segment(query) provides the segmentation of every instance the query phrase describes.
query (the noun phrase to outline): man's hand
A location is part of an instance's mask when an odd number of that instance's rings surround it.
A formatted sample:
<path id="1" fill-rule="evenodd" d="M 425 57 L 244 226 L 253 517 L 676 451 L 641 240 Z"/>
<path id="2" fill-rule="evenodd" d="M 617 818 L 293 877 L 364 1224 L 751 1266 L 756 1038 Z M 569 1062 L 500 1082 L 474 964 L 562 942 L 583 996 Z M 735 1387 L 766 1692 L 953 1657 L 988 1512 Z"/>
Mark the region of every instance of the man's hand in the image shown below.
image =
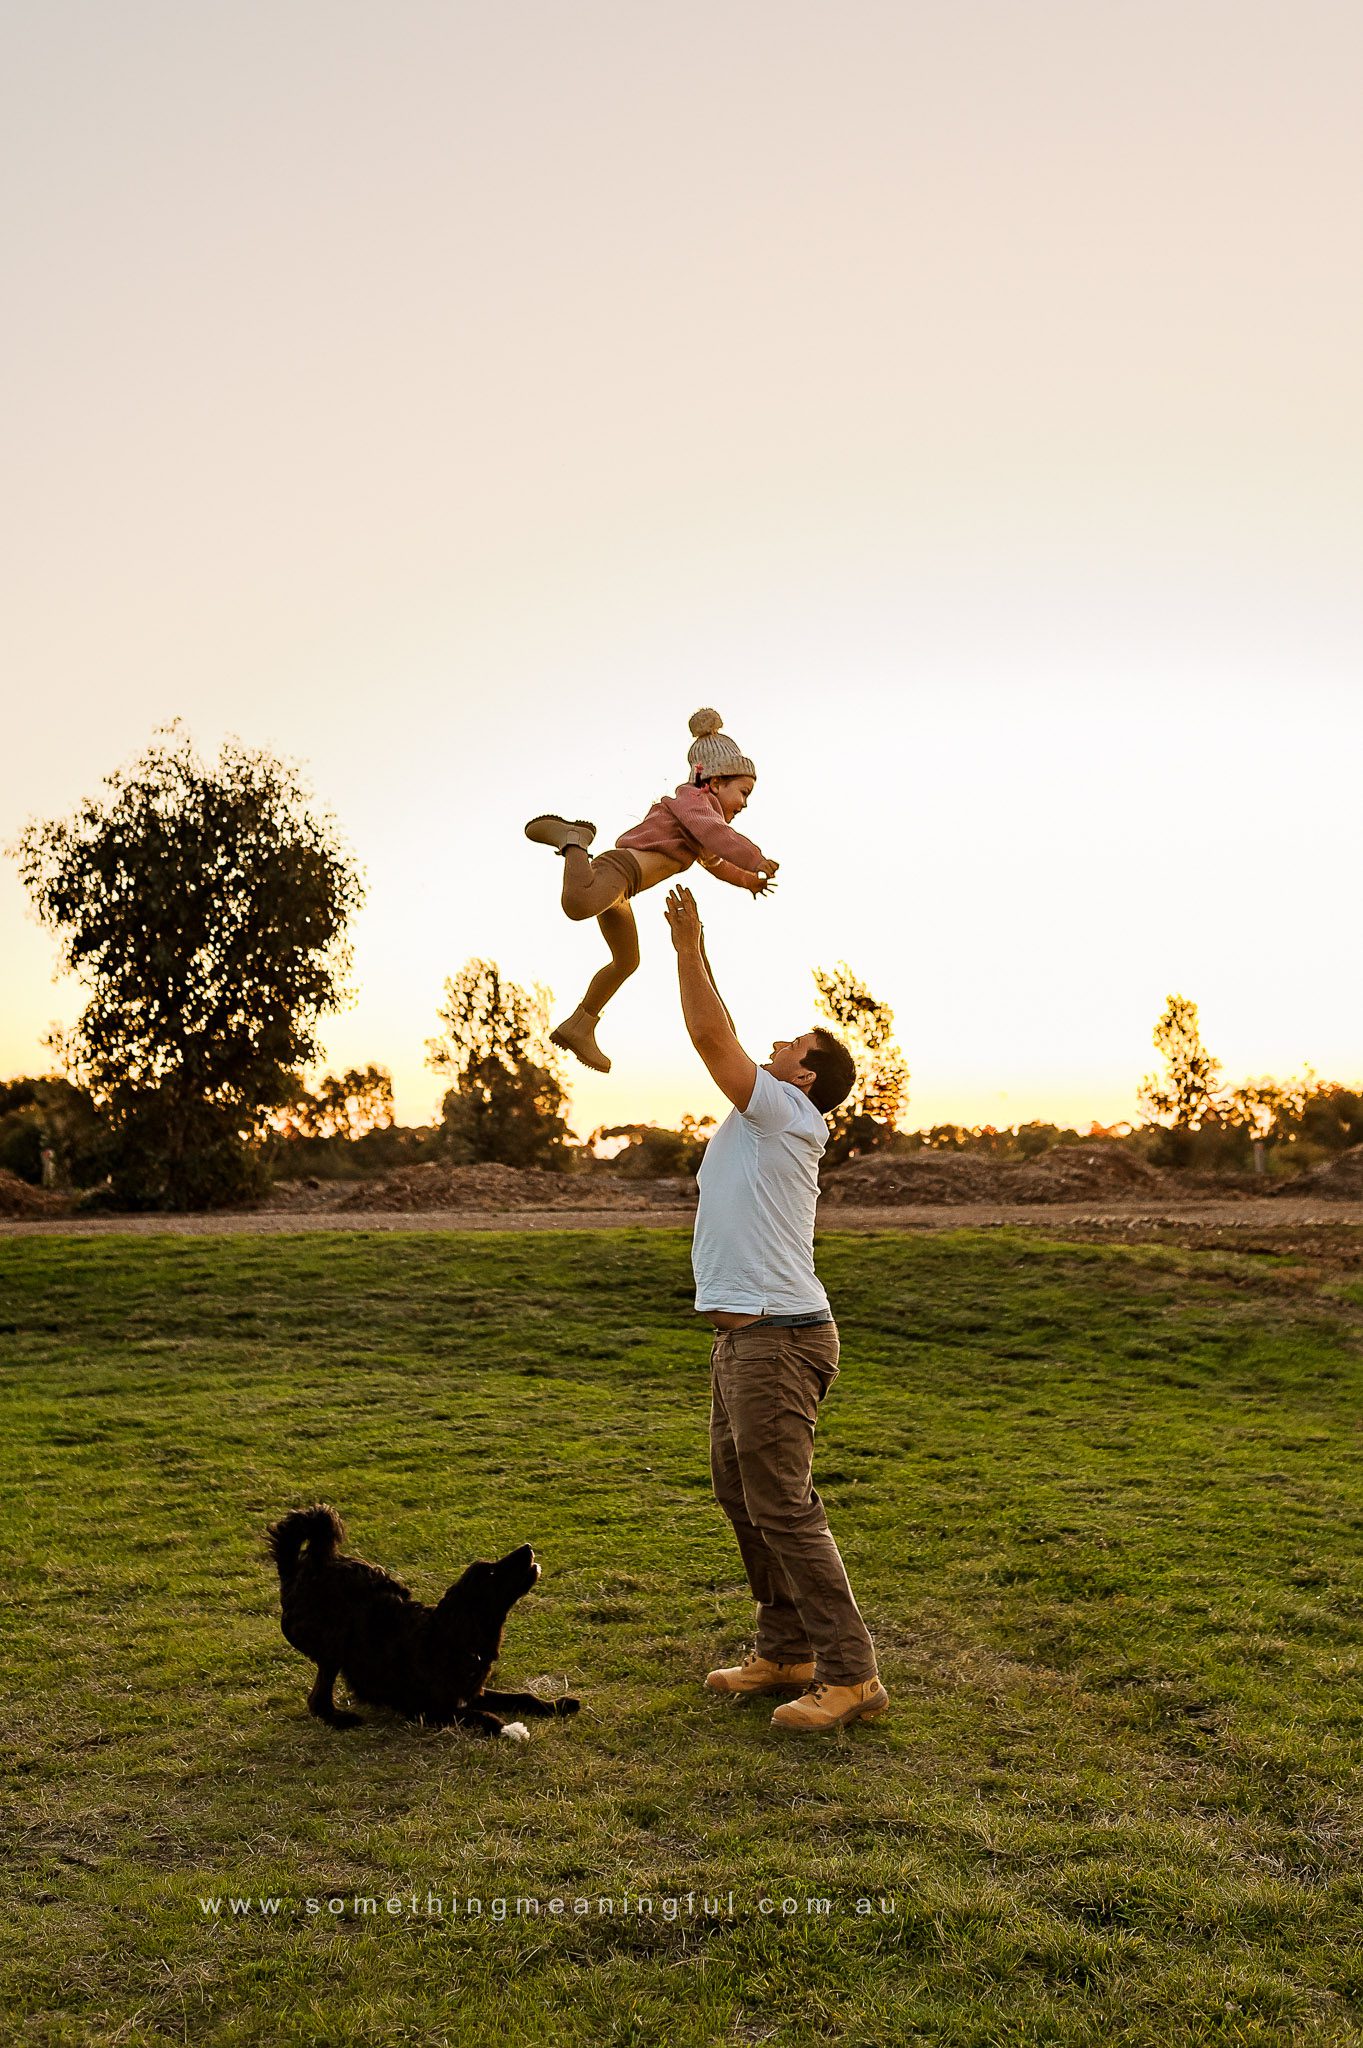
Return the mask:
<path id="1" fill-rule="evenodd" d="M 692 892 L 684 886 L 676 886 L 668 894 L 665 904 L 665 913 L 671 932 L 675 949 L 679 954 L 702 951 L 703 927 Z"/>

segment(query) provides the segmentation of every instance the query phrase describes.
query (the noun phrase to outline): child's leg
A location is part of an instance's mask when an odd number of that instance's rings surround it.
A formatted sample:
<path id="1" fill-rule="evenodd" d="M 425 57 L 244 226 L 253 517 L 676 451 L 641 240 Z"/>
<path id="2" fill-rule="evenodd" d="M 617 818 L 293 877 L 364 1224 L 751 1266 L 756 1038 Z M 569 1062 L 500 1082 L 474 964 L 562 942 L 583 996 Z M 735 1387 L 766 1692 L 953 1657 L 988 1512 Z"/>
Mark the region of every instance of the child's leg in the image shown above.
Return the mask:
<path id="1" fill-rule="evenodd" d="M 584 848 L 570 844 L 563 852 L 564 868 L 561 904 L 566 914 L 575 921 L 601 917 L 625 897 L 628 884 L 625 874 L 613 863 L 593 860 Z"/>
<path id="2" fill-rule="evenodd" d="M 550 1033 L 551 1042 L 572 1052 L 585 1065 L 598 1072 L 609 1072 L 610 1062 L 595 1041 L 595 1027 L 604 1005 L 639 965 L 638 939 L 634 916 L 627 899 L 612 903 L 598 914 L 598 922 L 612 954 L 609 963 L 594 976 L 578 1009 Z"/>
<path id="3" fill-rule="evenodd" d="M 593 978 L 583 999 L 582 1007 L 594 1018 L 599 1018 L 602 1010 L 619 988 L 637 969 L 640 959 L 636 921 L 628 901 L 616 904 L 599 916 L 598 922 L 610 950 L 611 959 Z"/>

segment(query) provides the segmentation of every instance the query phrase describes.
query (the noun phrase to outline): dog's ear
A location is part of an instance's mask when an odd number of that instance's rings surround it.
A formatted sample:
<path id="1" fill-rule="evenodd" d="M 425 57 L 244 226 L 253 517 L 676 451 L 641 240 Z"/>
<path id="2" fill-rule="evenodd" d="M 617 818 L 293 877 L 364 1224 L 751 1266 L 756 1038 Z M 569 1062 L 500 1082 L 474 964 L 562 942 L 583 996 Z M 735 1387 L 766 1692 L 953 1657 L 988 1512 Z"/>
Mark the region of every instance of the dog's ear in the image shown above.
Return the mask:
<path id="1" fill-rule="evenodd" d="M 444 1610 L 451 1611 L 469 1606 L 477 1597 L 480 1590 L 485 1587 L 495 1567 L 486 1561 L 480 1560 L 469 1565 L 455 1582 L 450 1585 L 438 1604 L 437 1611 Z"/>

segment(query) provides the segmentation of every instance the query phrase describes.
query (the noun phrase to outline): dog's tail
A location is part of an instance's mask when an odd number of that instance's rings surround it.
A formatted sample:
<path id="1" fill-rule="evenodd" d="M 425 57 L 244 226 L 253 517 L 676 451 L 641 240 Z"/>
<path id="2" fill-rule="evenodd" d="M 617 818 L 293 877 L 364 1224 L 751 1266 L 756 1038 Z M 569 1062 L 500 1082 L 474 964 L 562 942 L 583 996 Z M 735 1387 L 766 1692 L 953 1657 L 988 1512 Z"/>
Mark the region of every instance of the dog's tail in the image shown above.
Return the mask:
<path id="1" fill-rule="evenodd" d="M 300 1554 L 306 1547 L 308 1565 L 321 1566 L 329 1562 L 344 1539 L 345 1532 L 340 1516 L 329 1504 L 318 1503 L 307 1508 L 290 1512 L 267 1529 L 267 1540 L 282 1581 L 290 1577 L 298 1565 Z"/>

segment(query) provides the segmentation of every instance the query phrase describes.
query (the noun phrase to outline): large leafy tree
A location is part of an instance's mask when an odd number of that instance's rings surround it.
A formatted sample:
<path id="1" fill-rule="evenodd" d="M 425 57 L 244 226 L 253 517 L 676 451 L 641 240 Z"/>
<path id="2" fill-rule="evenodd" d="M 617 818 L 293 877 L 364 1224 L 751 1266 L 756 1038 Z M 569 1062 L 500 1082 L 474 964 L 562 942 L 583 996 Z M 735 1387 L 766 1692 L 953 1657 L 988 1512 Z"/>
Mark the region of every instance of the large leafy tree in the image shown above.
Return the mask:
<path id="1" fill-rule="evenodd" d="M 79 1022 L 58 1044 L 69 1072 L 89 1089 L 111 1124 L 111 1179 L 116 1197 L 133 1205 L 180 1209 L 221 1205 L 252 1193 L 261 1171 L 255 1143 L 270 1113 L 296 1096 L 300 1069 L 318 1060 L 317 1022 L 343 1001 L 350 958 L 345 931 L 363 896 L 359 876 L 330 819 L 317 814 L 294 766 L 231 741 L 213 764 L 200 760 L 186 734 L 175 725 L 66 819 L 30 823 L 18 845 L 19 870 L 42 921 L 59 937 L 62 962 L 89 991 Z"/>
<path id="2" fill-rule="evenodd" d="M 831 969 L 813 969 L 819 1013 L 847 1044 L 856 1064 L 856 1080 L 852 1093 L 833 1115 L 826 1158 L 829 1164 L 890 1142 L 908 1105 L 910 1073 L 903 1054 L 894 1037 L 894 1010 L 871 992 L 843 961 Z"/>
<path id="3" fill-rule="evenodd" d="M 528 990 L 503 976 L 495 962 L 475 957 L 445 984 L 444 1003 L 438 1014 L 444 1032 L 427 1044 L 428 1064 L 453 1080 L 442 1105 L 444 1143 L 459 1163 L 497 1162 L 515 1166 L 563 1167 L 570 1134 L 563 1112 L 566 1096 L 558 1072 L 558 1056 L 549 1041 L 549 992 L 538 986 Z"/>

